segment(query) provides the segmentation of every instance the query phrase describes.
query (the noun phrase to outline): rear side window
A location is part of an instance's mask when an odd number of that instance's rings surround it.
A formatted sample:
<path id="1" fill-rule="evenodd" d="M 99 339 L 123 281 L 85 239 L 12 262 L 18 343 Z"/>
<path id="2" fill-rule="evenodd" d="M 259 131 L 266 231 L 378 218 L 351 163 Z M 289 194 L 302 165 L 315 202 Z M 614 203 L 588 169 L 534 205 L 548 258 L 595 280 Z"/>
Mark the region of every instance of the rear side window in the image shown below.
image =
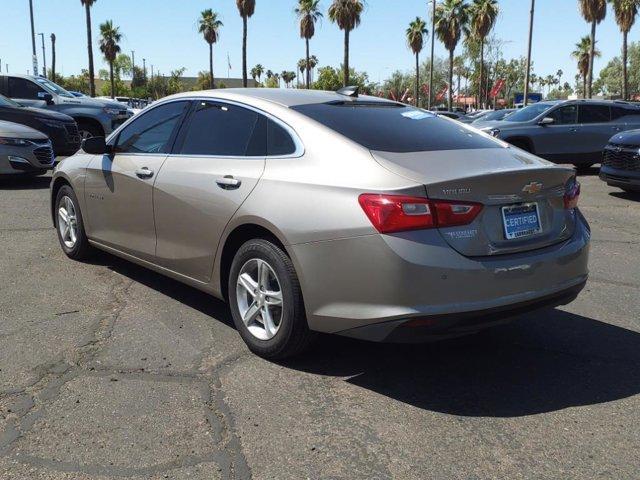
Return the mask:
<path id="1" fill-rule="evenodd" d="M 268 120 L 268 137 L 267 150 L 269 156 L 281 156 L 294 154 L 296 150 L 296 146 L 290 134 L 281 126 L 272 120 Z"/>
<path id="2" fill-rule="evenodd" d="M 355 101 L 357 102 L 336 102 L 295 106 L 291 108 L 371 150 L 402 153 L 407 152 L 488 148 L 500 148 L 500 144 L 455 122 L 440 118 L 429 112 L 395 103 Z"/>
<path id="3" fill-rule="evenodd" d="M 605 123 L 610 121 L 610 110 L 609 106 L 603 105 L 579 105 L 579 112 L 578 123 Z"/>
<path id="4" fill-rule="evenodd" d="M 120 132 L 116 146 L 116 152 L 121 153 L 168 153 L 170 149 L 170 139 L 190 102 L 173 102 L 159 106 L 145 112 L 135 119 Z"/>
<path id="5" fill-rule="evenodd" d="M 183 141 L 178 153 L 188 155 L 241 156 L 264 156 L 266 148 L 266 130 L 265 125 L 266 119 L 258 113 L 248 109 L 234 105 L 215 102 L 201 101 L 197 105 L 195 110 L 192 114 L 185 132 Z"/>
<path id="6" fill-rule="evenodd" d="M 640 109 L 636 108 L 628 108 L 617 106 L 611 106 L 611 120 L 617 120 L 624 117 L 629 116 L 636 116 L 640 115 Z"/>

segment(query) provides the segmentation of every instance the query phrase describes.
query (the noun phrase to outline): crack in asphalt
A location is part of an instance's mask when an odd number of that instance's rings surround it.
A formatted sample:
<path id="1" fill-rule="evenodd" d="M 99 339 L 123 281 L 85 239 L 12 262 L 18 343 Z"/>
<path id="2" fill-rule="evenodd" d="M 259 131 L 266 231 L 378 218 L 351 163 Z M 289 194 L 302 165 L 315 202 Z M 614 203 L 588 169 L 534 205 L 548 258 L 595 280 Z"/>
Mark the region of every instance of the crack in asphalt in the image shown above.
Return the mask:
<path id="1" fill-rule="evenodd" d="M 114 367 L 102 368 L 96 366 L 95 359 L 101 348 L 111 337 L 116 324 L 127 305 L 127 293 L 136 282 L 132 280 L 127 282 L 120 276 L 110 287 L 106 312 L 99 316 L 93 327 L 76 347 L 62 355 L 55 361 L 36 367 L 36 380 L 20 390 L 0 392 L 0 400 L 7 402 L 11 400 L 11 415 L 6 418 L 7 424 L 0 434 L 0 456 L 25 464 L 53 469 L 62 472 L 74 472 L 124 477 L 153 475 L 181 468 L 191 467 L 205 463 L 215 463 L 224 478 L 244 480 L 251 478 L 251 472 L 239 439 L 235 433 L 235 422 L 230 408 L 224 400 L 224 393 L 218 371 L 240 360 L 247 354 L 246 350 L 240 350 L 227 356 L 217 365 L 210 368 L 202 368 L 203 359 L 211 352 L 204 352 L 191 371 L 183 372 L 162 372 Z M 82 465 L 78 463 L 60 461 L 16 453 L 11 455 L 15 443 L 29 432 L 38 420 L 44 417 L 47 405 L 56 400 L 65 384 L 79 377 L 79 376 L 123 376 L 157 382 L 190 382 L 197 385 L 204 408 L 204 414 L 213 434 L 215 446 L 212 455 L 188 456 L 168 462 L 147 467 L 137 468 L 109 465 Z"/>

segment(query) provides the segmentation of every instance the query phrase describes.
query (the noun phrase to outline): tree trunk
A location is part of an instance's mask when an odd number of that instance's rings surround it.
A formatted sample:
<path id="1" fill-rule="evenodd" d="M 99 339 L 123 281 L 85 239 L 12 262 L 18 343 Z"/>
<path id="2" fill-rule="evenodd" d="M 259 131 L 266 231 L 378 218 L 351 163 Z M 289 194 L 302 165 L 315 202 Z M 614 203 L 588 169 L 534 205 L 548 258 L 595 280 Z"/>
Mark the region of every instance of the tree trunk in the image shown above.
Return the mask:
<path id="1" fill-rule="evenodd" d="M 593 69 L 595 50 L 596 23 L 597 22 L 593 21 L 591 27 L 591 42 L 589 60 L 588 74 L 587 85 L 587 94 L 586 98 L 592 98 Z"/>
<path id="2" fill-rule="evenodd" d="M 56 45 L 55 47 L 56 38 L 54 34 L 51 35 L 52 53 L 52 60 L 51 73 L 51 77 L 53 82 L 56 82 Z"/>
<path id="3" fill-rule="evenodd" d="M 114 99 L 115 97 L 115 85 L 114 76 L 113 65 L 113 61 L 109 61 L 110 73 L 111 93 L 111 98 Z"/>
<path id="4" fill-rule="evenodd" d="M 89 65 L 89 82 L 90 96 L 95 98 L 95 86 L 94 63 L 93 58 L 92 39 L 91 18 L 90 7 L 89 3 L 85 3 L 85 8 L 87 31 L 87 42 Z"/>
<path id="5" fill-rule="evenodd" d="M 628 37 L 628 33 L 626 30 L 623 34 L 622 58 L 623 66 L 623 83 L 622 100 L 629 100 L 628 83 L 628 76 L 627 67 L 628 57 L 627 59 L 628 53 L 627 43 Z"/>
<path id="6" fill-rule="evenodd" d="M 247 71 L 247 34 L 248 24 L 247 26 L 248 21 L 246 14 L 243 18 L 243 46 L 242 53 L 243 75 L 243 85 L 245 88 L 248 86 Z"/>
<path id="7" fill-rule="evenodd" d="M 306 38 L 306 64 L 305 68 L 306 76 L 306 89 L 310 89 L 310 55 L 309 38 Z"/>
<path id="8" fill-rule="evenodd" d="M 449 73 L 448 80 L 449 78 L 448 91 L 448 110 L 451 111 L 452 109 L 452 93 L 453 73 L 454 53 L 453 49 L 449 51 Z"/>
<path id="9" fill-rule="evenodd" d="M 587 75 L 586 72 L 583 76 L 583 98 L 587 98 L 586 94 L 587 88 Z"/>
<path id="10" fill-rule="evenodd" d="M 213 89 L 215 88 L 214 78 L 213 67 L 213 45 L 211 42 L 209 45 L 209 63 L 210 83 L 210 88 Z"/>
<path id="11" fill-rule="evenodd" d="M 480 109 L 481 99 L 484 99 L 483 92 L 483 84 L 484 64 L 483 60 L 484 54 L 484 39 L 481 39 L 480 52 L 480 63 L 479 78 L 478 101 L 478 107 Z"/>
<path id="12" fill-rule="evenodd" d="M 349 39 L 350 31 L 347 29 L 345 29 L 344 44 L 344 61 L 343 70 L 344 68 L 343 77 L 343 86 L 349 86 L 349 45 L 350 37 Z"/>
<path id="13" fill-rule="evenodd" d="M 419 108 L 419 99 L 420 85 L 419 64 L 419 53 L 416 53 L 416 75 L 415 96 L 415 106 Z"/>

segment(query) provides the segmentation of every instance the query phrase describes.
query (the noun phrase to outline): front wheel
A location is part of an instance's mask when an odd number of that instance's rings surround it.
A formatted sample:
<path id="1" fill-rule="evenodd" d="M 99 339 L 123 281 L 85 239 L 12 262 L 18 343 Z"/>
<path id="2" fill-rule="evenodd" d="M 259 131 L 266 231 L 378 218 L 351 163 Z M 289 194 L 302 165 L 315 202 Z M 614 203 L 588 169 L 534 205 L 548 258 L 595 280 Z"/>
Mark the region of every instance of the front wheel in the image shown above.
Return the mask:
<path id="1" fill-rule="evenodd" d="M 243 244 L 236 254 L 232 263 L 229 277 L 228 294 L 230 306 L 235 325 L 243 339 L 251 351 L 262 357 L 270 359 L 281 359 L 299 354 L 308 347 L 315 336 L 308 328 L 301 290 L 297 275 L 290 259 L 284 251 L 272 242 L 264 239 L 254 239 Z"/>
<path id="2" fill-rule="evenodd" d="M 74 191 L 68 184 L 61 187 L 56 196 L 55 207 L 55 222 L 60 244 L 65 254 L 70 258 L 77 260 L 83 260 L 89 257 L 93 250 L 86 235 L 83 221 L 78 201 Z"/>

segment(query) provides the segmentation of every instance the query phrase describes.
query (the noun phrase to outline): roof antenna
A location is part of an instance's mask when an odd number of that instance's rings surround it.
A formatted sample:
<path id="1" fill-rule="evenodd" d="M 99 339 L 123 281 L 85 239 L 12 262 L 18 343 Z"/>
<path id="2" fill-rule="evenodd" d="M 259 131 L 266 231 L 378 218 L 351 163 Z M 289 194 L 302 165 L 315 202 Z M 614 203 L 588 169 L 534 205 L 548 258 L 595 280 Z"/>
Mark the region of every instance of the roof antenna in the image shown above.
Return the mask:
<path id="1" fill-rule="evenodd" d="M 336 93 L 338 94 L 351 97 L 354 98 L 358 98 L 359 94 L 359 86 L 349 86 L 338 89 Z"/>

